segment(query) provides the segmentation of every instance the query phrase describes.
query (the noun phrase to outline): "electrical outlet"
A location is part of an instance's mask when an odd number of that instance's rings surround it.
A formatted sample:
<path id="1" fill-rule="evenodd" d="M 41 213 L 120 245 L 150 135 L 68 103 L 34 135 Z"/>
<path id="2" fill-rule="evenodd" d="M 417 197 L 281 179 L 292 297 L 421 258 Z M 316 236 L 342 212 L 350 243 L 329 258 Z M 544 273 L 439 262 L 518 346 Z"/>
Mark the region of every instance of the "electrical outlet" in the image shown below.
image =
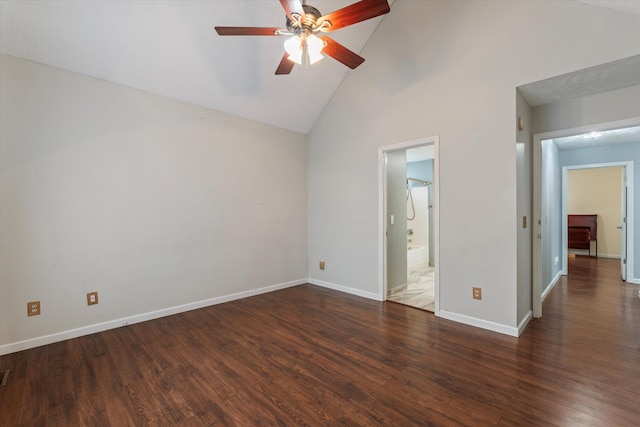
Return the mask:
<path id="1" fill-rule="evenodd" d="M 473 299 L 480 300 L 482 300 L 482 289 L 479 287 L 473 287 Z"/>
<path id="2" fill-rule="evenodd" d="M 319 264 L 319 266 L 320 270 L 324 270 L 325 268 L 325 263 L 324 261 L 320 261 Z"/>
<path id="3" fill-rule="evenodd" d="M 98 291 L 94 292 L 87 293 L 87 304 L 89 305 L 93 305 L 98 304 Z"/>
<path id="4" fill-rule="evenodd" d="M 30 302 L 27 304 L 28 312 L 28 316 L 33 316 L 42 314 L 41 313 L 41 305 L 40 301 L 32 301 L 34 302 Z"/>

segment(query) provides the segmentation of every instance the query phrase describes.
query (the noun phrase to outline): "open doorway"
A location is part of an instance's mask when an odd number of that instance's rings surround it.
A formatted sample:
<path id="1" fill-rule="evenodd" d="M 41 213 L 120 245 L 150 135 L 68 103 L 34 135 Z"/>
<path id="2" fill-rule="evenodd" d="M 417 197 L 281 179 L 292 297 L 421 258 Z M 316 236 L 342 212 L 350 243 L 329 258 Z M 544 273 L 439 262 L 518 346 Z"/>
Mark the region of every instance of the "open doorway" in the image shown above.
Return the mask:
<path id="1" fill-rule="evenodd" d="M 620 260 L 620 275 L 622 280 L 626 280 L 627 274 L 626 244 L 627 200 L 627 170 L 632 168 L 632 162 L 622 162 L 622 163 L 567 166 L 563 167 L 563 219 L 567 218 L 567 226 L 562 228 L 563 242 L 568 241 L 568 245 L 563 245 L 563 274 L 569 274 L 567 267 L 567 258 L 574 256 L 586 256 L 598 258 L 614 258 Z M 572 222 L 579 222 L 589 216 L 594 217 L 596 230 L 592 232 L 583 226 L 572 226 Z M 587 246 L 586 250 L 580 243 L 583 237 Z M 588 231 L 583 236 L 582 231 Z M 571 237 L 572 232 L 577 235 Z"/>
<path id="2" fill-rule="evenodd" d="M 439 291 L 437 268 L 437 201 L 438 197 L 437 170 L 437 137 L 380 148 L 380 164 L 381 214 L 380 218 L 382 247 L 381 299 L 400 303 L 436 313 L 439 307 L 438 300 Z"/>
<path id="3" fill-rule="evenodd" d="M 567 170 L 611 166 L 623 167 L 622 186 L 615 190 L 620 195 L 621 211 L 620 217 L 615 226 L 620 226 L 621 240 L 621 262 L 625 268 L 621 270 L 621 276 L 626 277 L 629 283 L 640 284 L 640 280 L 635 277 L 634 268 L 636 257 L 634 253 L 634 244 L 637 238 L 634 228 L 634 196 L 640 187 L 634 181 L 633 164 L 640 159 L 640 118 L 624 121 L 534 135 L 534 218 L 537 229 L 538 239 L 534 239 L 533 262 L 533 316 L 539 318 L 542 314 L 542 302 L 562 275 L 567 275 L 567 257 L 568 253 L 567 220 Z"/>

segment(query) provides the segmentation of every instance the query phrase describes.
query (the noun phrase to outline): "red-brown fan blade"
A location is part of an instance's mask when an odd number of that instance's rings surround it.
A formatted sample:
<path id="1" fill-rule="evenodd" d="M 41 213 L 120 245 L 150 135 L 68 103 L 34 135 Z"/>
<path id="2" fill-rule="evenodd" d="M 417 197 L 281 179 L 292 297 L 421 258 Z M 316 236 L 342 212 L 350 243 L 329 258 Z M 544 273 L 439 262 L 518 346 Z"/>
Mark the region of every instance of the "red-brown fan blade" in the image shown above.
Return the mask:
<path id="1" fill-rule="evenodd" d="M 322 22 L 327 20 L 331 22 L 331 27 L 322 31 L 332 31 L 363 21 L 388 13 L 390 10 L 387 0 L 363 0 L 323 16 L 318 19 L 317 26 L 321 26 Z"/>
<path id="2" fill-rule="evenodd" d="M 294 62 L 288 59 L 289 54 L 285 52 L 285 53 L 275 73 L 277 75 L 283 75 L 290 74 L 295 64 Z"/>
<path id="3" fill-rule="evenodd" d="M 322 52 L 328 55 L 352 69 L 354 69 L 360 65 L 365 61 L 362 57 L 330 38 L 326 36 L 322 36 L 321 39 L 326 43 L 322 51 Z"/>
<path id="4" fill-rule="evenodd" d="M 224 36 L 275 36 L 279 35 L 277 30 L 286 31 L 285 29 L 274 27 L 226 27 L 216 26 L 215 29 L 219 35 Z"/>
<path id="5" fill-rule="evenodd" d="M 295 21 L 292 17 L 292 13 L 295 13 L 301 16 L 301 21 L 304 21 L 305 17 L 305 13 L 300 0 L 280 0 L 280 2 L 287 15 L 291 21 Z"/>

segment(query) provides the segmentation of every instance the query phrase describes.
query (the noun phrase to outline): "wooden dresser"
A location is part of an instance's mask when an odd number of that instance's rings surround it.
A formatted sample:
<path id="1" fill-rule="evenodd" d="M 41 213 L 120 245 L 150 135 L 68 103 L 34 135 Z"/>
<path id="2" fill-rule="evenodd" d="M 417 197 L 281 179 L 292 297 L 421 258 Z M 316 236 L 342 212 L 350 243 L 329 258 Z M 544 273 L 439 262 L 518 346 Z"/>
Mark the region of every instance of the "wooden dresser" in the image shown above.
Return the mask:
<path id="1" fill-rule="evenodd" d="M 568 217 L 568 248 L 573 249 L 587 249 L 589 252 L 589 256 L 591 256 L 591 241 L 595 241 L 595 256 L 597 259 L 597 214 L 570 214 Z"/>

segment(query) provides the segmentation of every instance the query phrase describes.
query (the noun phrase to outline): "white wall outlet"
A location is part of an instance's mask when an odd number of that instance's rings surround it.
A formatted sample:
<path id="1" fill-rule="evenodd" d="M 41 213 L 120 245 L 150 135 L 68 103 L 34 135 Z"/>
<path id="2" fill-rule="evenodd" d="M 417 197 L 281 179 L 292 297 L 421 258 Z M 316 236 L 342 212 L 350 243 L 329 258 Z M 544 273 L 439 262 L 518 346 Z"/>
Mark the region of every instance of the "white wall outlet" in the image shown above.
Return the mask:
<path id="1" fill-rule="evenodd" d="M 559 262 L 559 257 L 556 256 L 554 261 L 555 263 L 556 266 Z"/>

